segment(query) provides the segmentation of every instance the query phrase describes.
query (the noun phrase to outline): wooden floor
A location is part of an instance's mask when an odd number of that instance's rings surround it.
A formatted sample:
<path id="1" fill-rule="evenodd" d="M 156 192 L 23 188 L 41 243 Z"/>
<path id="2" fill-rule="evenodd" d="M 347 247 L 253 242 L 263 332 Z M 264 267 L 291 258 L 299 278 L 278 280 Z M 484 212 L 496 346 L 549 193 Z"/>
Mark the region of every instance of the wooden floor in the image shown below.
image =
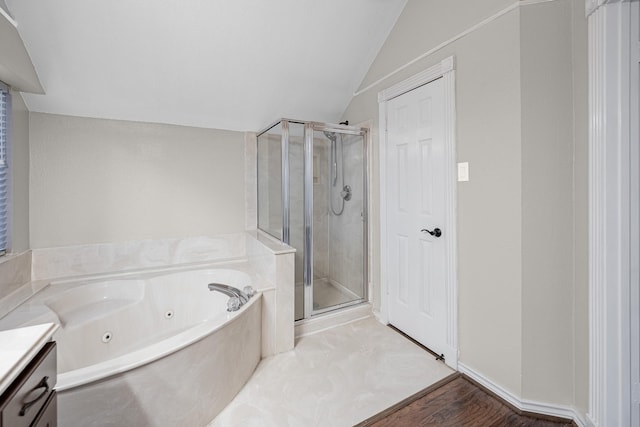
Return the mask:
<path id="1" fill-rule="evenodd" d="M 506 426 L 529 427 L 554 427 L 575 426 L 571 421 L 551 421 L 520 414 L 461 375 L 455 375 L 454 379 L 430 389 L 400 404 L 359 424 L 358 427 L 423 426 L 454 427 L 467 426 L 490 427 Z"/>

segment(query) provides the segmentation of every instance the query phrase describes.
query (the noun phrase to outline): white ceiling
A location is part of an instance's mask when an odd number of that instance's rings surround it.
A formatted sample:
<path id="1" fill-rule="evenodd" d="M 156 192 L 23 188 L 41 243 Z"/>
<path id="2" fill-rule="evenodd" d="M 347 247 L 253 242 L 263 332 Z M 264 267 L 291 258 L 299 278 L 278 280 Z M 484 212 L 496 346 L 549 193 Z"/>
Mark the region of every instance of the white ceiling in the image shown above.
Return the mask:
<path id="1" fill-rule="evenodd" d="M 339 119 L 387 36 L 405 4 L 405 0 L 77 0 L 6 0 L 47 95 L 24 94 L 25 101 L 31 111 L 91 117 L 165 123 L 234 130 L 258 130 L 280 117 L 333 122 Z"/>

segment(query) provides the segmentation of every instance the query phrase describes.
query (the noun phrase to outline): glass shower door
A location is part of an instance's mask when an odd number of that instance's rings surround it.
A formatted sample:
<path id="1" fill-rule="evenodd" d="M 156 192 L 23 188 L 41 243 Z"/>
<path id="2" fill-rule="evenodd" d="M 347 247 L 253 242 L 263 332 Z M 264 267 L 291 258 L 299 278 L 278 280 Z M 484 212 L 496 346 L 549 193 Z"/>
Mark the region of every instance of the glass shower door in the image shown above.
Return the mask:
<path id="1" fill-rule="evenodd" d="M 307 319 L 314 315 L 366 300 L 367 269 L 366 265 L 366 206 L 366 130 L 348 126 L 282 119 L 274 125 L 259 133 L 257 139 L 258 228 L 295 248 L 295 320 Z"/>
<path id="2" fill-rule="evenodd" d="M 361 132 L 346 131 L 337 127 L 314 125 L 313 129 L 311 165 L 312 171 L 312 246 L 313 251 L 311 281 L 308 285 L 312 290 L 307 297 L 313 302 L 307 304 L 311 309 L 311 314 L 317 314 L 364 300 L 366 296 L 366 279 L 365 260 L 366 230 L 365 137 Z"/>

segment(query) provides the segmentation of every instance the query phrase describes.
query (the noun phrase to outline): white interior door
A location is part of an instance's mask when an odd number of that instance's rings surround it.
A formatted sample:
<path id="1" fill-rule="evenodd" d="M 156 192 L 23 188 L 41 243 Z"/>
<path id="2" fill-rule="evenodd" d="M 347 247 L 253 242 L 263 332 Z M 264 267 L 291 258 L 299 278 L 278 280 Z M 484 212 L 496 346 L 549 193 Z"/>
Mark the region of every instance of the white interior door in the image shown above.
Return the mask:
<path id="1" fill-rule="evenodd" d="M 438 354 L 446 353 L 446 292 L 445 239 L 438 235 L 438 229 L 443 234 L 448 232 L 443 227 L 445 216 L 444 195 L 445 151 L 443 134 L 444 124 L 444 86 L 441 78 L 387 101 L 387 138 L 386 191 L 388 283 L 388 322 Z"/>

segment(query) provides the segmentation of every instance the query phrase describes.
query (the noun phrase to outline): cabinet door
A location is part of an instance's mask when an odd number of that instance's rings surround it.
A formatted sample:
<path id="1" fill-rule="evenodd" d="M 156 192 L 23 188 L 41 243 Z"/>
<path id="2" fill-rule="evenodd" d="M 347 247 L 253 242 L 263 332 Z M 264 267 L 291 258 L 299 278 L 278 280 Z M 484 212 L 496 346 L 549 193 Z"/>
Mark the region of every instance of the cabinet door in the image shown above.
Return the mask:
<path id="1" fill-rule="evenodd" d="M 33 425 L 35 418 L 50 396 L 51 390 L 55 385 L 57 377 L 57 368 L 56 347 L 54 341 L 46 344 L 38 354 L 19 375 L 0 398 L 0 427 L 25 427 Z"/>
<path id="2" fill-rule="evenodd" d="M 30 427 L 57 427 L 57 395 L 55 389 L 50 395 L 45 404 L 34 420 Z"/>

